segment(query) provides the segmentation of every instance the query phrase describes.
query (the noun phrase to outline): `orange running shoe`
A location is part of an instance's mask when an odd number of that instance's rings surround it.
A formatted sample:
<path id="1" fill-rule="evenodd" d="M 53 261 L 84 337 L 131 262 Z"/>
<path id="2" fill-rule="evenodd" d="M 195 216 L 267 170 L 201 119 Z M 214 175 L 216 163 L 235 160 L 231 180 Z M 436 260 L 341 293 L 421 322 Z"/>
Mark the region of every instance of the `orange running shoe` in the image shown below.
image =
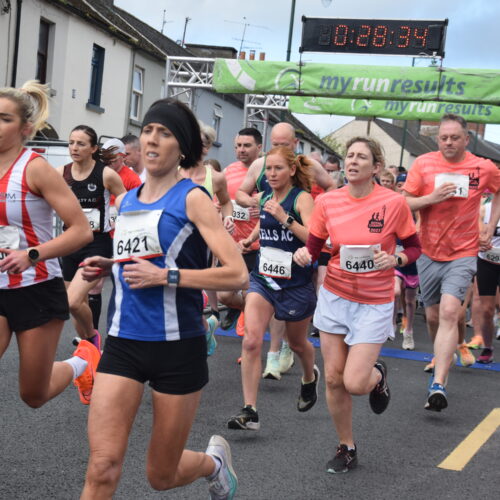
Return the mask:
<path id="1" fill-rule="evenodd" d="M 433 372 L 435 364 L 435 358 L 433 357 L 429 363 L 424 367 L 424 371 L 428 373 Z"/>
<path id="2" fill-rule="evenodd" d="M 77 349 L 74 351 L 73 356 L 79 357 L 88 362 L 87 367 L 83 374 L 76 378 L 73 383 L 77 387 L 81 403 L 87 406 L 90 402 L 97 366 L 101 357 L 100 351 L 90 342 L 86 340 L 81 340 L 78 345 Z"/>
<path id="3" fill-rule="evenodd" d="M 475 349 L 473 350 L 483 349 L 484 347 L 484 343 L 483 339 L 481 335 L 474 335 L 469 342 L 469 343 L 466 344 L 469 349 Z"/>
<path id="4" fill-rule="evenodd" d="M 400 331 L 401 335 L 406 330 L 407 326 L 407 317 L 405 316 L 403 316 L 401 320 Z"/>
<path id="5" fill-rule="evenodd" d="M 458 346 L 458 352 L 459 358 L 461 365 L 465 367 L 473 365 L 476 361 L 474 356 L 465 343 L 464 343 Z"/>
<path id="6" fill-rule="evenodd" d="M 236 332 L 238 336 L 244 336 L 245 330 L 244 315 L 243 311 L 242 311 L 239 316 L 236 326 Z"/>

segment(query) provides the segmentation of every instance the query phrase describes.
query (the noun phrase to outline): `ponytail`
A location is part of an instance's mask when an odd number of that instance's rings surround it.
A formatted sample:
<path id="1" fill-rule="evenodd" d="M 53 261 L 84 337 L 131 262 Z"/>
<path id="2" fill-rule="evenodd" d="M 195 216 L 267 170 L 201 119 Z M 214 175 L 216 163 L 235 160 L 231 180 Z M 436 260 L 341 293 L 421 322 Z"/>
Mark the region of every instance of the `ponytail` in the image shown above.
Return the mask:
<path id="1" fill-rule="evenodd" d="M 268 155 L 276 154 L 281 156 L 287 163 L 289 167 L 295 166 L 295 173 L 292 177 L 292 184 L 309 192 L 311 191 L 312 183 L 312 164 L 308 158 L 304 155 L 299 155 L 295 156 L 294 152 L 284 146 L 276 146 L 270 150 L 267 154 Z"/>
<path id="2" fill-rule="evenodd" d="M 0 89 L 0 98 L 6 98 L 13 102 L 17 105 L 22 124 L 30 123 L 32 128 L 29 134 L 23 138 L 23 142 L 33 138 L 37 132 L 45 127 L 49 114 L 49 89 L 48 85 L 42 84 L 35 80 L 29 80 L 21 87 L 17 89 L 9 87 Z"/>

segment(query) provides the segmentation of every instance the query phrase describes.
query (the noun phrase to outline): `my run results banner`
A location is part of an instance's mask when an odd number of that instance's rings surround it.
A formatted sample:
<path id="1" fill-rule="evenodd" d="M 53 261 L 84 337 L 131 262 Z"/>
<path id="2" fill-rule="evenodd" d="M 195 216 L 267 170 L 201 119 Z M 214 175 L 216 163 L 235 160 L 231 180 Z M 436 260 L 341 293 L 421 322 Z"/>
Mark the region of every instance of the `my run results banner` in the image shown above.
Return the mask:
<path id="1" fill-rule="evenodd" d="M 301 97 L 291 96 L 289 99 L 288 108 L 290 112 L 305 114 L 330 114 L 348 116 L 371 117 L 390 118 L 404 120 L 420 120 L 439 121 L 444 113 L 452 113 L 461 115 L 468 121 L 475 123 L 500 123 L 500 106 L 474 103 L 441 101 L 413 101 L 391 100 L 347 99 L 316 97 Z"/>
<path id="2" fill-rule="evenodd" d="M 330 97 L 353 99 L 463 102 L 496 105 L 500 105 L 500 71 L 481 69 L 453 69 L 434 67 L 370 66 L 362 65 L 337 65 L 317 63 L 306 63 L 302 65 L 289 62 L 251 61 L 232 59 L 216 59 L 213 74 L 213 86 L 216 91 L 222 93 L 274 94 Z"/>

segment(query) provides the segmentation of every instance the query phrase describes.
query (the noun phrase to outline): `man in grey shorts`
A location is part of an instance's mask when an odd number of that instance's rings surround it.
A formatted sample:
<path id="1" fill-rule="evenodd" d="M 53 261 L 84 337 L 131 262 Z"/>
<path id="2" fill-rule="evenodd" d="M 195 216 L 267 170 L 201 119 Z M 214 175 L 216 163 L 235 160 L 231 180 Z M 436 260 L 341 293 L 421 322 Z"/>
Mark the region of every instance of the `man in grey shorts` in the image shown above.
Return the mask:
<path id="1" fill-rule="evenodd" d="M 481 246 L 487 248 L 500 215 L 500 172 L 492 162 L 478 157 L 466 151 L 469 139 L 466 121 L 460 115 L 447 114 L 442 117 L 437 138 L 439 151 L 425 154 L 417 158 L 409 171 L 403 192 L 411 209 L 421 213 L 420 237 L 423 252 L 417 263 L 428 329 L 434 344 L 434 377 L 430 384 L 425 409 L 440 411 L 448 406 L 445 387 L 458 340 L 458 323 L 462 302 L 476 270 L 476 257 L 479 247 L 479 234 L 478 223 L 481 195 L 487 188 L 495 193 L 492 208 L 492 218 L 487 230 L 481 239 Z"/>

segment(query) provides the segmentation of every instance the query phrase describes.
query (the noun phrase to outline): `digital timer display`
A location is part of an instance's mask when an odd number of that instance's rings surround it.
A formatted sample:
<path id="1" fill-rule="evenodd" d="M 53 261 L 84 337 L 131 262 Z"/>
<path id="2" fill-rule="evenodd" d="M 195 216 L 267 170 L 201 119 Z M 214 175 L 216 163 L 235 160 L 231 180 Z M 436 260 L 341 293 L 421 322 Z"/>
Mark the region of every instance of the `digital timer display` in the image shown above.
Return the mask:
<path id="1" fill-rule="evenodd" d="M 416 56 L 439 56 L 444 57 L 444 49 L 446 30 L 448 20 L 437 21 L 415 20 L 408 21 L 392 20 L 329 19 L 325 18 L 308 18 L 303 16 L 302 44 L 299 52 L 327 52 Z"/>

